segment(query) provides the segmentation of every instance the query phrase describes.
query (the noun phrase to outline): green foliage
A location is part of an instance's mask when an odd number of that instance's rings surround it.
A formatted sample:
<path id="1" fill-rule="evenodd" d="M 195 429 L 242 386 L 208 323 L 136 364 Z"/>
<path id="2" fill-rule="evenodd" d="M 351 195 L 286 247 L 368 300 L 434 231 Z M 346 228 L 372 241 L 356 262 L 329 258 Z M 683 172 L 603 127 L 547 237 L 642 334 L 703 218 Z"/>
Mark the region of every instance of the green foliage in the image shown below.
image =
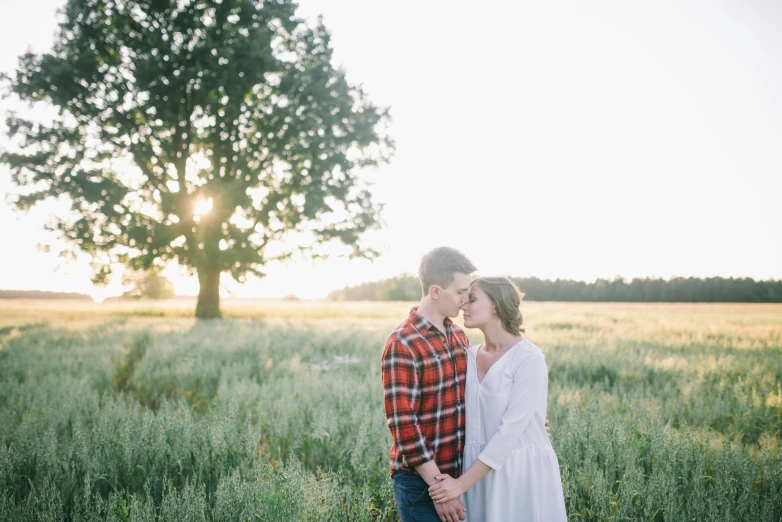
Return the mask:
<path id="1" fill-rule="evenodd" d="M 126 289 L 122 297 L 158 299 L 170 299 L 175 297 L 173 285 L 169 279 L 164 276 L 160 275 L 158 271 L 152 270 L 145 271 L 141 270 L 137 271 L 127 270 L 123 273 L 123 285 Z"/>
<path id="2" fill-rule="evenodd" d="M 530 300 L 616 302 L 727 302 L 750 303 L 782 303 L 782 280 L 756 281 L 750 278 L 732 278 L 712 277 L 703 279 L 691 277 L 687 278 L 677 277 L 668 280 L 647 278 L 636 278 L 628 281 L 618 277 L 613 280 L 599 279 L 592 283 L 559 279 L 552 281 L 535 278 L 513 278 Z"/>
<path id="3" fill-rule="evenodd" d="M 71 292 L 37 291 L 35 290 L 0 290 L 0 299 L 45 299 L 49 300 L 54 299 L 67 299 L 72 300 L 76 299 L 87 300 L 93 300 L 90 296 L 86 294 Z"/>
<path id="4" fill-rule="evenodd" d="M 674 278 L 670 280 L 639 278 L 627 282 L 619 277 L 611 281 L 599 279 L 593 283 L 568 280 L 543 280 L 536 278 L 511 277 L 524 293 L 526 301 L 555 301 L 610 302 L 713 302 L 782 303 L 782 281 L 758 281 L 748 278 L 739 279 L 715 277 L 703 279 L 695 278 Z M 332 292 L 328 298 L 338 301 L 363 301 L 370 300 L 389 301 L 418 300 L 420 296 L 420 286 L 418 278 L 409 274 L 348 287 Z"/>
<path id="5" fill-rule="evenodd" d="M 41 324 L 9 329 L 0 346 L 0 520 L 150 521 L 155 520 L 396 521 L 387 457 L 390 442 L 383 412 L 379 355 L 385 338 L 399 318 L 331 317 L 289 320 L 234 319 L 204 323 L 172 318 L 104 322 L 92 328 L 67 329 Z M 549 370 L 549 409 L 570 520 L 620 520 L 779 521 L 782 513 L 782 311 L 779 307 L 701 306 L 531 305 L 527 311 L 529 337 L 544 349 Z M 288 303 L 306 313 L 306 303 Z"/>
<path id="6" fill-rule="evenodd" d="M 102 0 L 68 0 L 51 53 L 23 55 L 14 77 L 4 77 L 18 100 L 55 108 L 53 122 L 34 121 L 12 113 L 7 117 L 9 136 L 18 147 L 0 155 L 22 192 L 16 203 L 23 210 L 54 197 L 70 203 L 73 211 L 50 225 L 71 248 L 92 255 L 96 283 L 105 282 L 115 261 L 143 271 L 173 261 L 199 275 L 201 287 L 198 316 L 219 316 L 219 275 L 224 272 L 242 283 L 248 274 L 262 276 L 266 261 L 286 258 L 298 251 L 321 256 L 321 245 L 339 241 L 355 256 L 372 256 L 376 253 L 361 243 L 362 233 L 377 226 L 378 209 L 358 171 L 387 161 L 394 144 L 385 134 L 389 112 L 372 104 L 360 87 L 349 85 L 342 70 L 333 66 L 330 36 L 322 22 L 308 23 L 295 16 L 296 4 L 288 0 L 235 0 L 106 2 Z"/>
<path id="7" fill-rule="evenodd" d="M 374 300 L 383 301 L 416 301 L 420 299 L 422 291 L 420 282 L 416 276 L 408 275 L 403 275 L 374 282 L 369 282 L 354 286 L 349 286 L 343 289 L 332 292 L 329 296 L 329 300 L 342 301 L 370 301 Z"/>

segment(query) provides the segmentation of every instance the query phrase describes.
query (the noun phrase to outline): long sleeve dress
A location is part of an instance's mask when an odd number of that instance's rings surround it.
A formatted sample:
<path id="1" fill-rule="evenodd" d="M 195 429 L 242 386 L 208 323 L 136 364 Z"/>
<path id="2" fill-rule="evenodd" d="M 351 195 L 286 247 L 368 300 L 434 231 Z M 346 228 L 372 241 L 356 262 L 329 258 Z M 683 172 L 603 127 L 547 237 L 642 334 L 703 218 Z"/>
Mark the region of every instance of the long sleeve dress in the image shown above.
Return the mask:
<path id="1" fill-rule="evenodd" d="M 479 347 L 473 346 L 468 349 L 468 358 L 466 388 L 466 435 L 463 470 L 467 470 L 477 458 L 493 469 L 462 497 L 467 508 L 467 522 L 563 522 L 567 520 L 558 460 L 549 440 L 544 424 L 546 414 L 548 378 L 544 355 L 538 347 L 526 340 L 521 340 L 490 367 L 481 383 L 478 379 L 476 357 Z"/>

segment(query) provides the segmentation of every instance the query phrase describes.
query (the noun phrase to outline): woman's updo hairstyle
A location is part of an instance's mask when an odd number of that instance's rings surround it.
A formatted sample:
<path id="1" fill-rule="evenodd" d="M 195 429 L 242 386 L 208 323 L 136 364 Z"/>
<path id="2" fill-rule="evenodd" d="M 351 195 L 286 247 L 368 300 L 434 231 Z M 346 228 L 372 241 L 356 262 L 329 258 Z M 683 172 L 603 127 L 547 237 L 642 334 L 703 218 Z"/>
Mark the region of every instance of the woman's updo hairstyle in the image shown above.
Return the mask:
<path id="1" fill-rule="evenodd" d="M 524 294 L 519 289 L 517 285 L 507 277 L 499 276 L 493 276 L 491 277 L 479 277 L 473 280 L 473 284 L 478 284 L 487 295 L 494 305 L 497 313 L 501 320 L 503 328 L 508 332 L 514 335 L 521 336 L 526 332 L 523 327 L 523 319 L 520 308 L 521 302 Z"/>

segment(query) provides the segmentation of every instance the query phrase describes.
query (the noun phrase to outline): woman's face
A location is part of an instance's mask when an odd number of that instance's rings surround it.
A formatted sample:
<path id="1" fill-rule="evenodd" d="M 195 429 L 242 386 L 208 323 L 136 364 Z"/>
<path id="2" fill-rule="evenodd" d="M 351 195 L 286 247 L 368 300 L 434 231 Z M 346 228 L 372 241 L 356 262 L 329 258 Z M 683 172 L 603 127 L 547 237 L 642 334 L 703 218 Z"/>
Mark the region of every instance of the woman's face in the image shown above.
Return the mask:
<path id="1" fill-rule="evenodd" d="M 470 286 L 468 296 L 468 301 L 463 309 L 464 326 L 468 328 L 480 328 L 498 317 L 494 313 L 495 306 L 479 284 L 475 283 Z"/>

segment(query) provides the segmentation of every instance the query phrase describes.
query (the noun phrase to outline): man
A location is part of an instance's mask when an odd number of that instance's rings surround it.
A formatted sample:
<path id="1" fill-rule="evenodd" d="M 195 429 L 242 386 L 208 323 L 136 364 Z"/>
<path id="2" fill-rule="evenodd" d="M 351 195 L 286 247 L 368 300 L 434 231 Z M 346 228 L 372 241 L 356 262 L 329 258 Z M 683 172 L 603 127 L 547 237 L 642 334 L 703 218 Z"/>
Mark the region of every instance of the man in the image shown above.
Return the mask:
<path id="1" fill-rule="evenodd" d="M 403 522 L 456 522 L 465 519 L 465 507 L 459 499 L 440 504 L 433 503 L 427 489 L 436 482 L 438 474 L 445 473 L 457 478 L 461 473 L 465 431 L 464 391 L 467 364 L 466 353 L 469 343 L 465 333 L 449 319 L 458 315 L 467 298 L 473 272 L 477 269 L 460 251 L 446 247 L 439 247 L 426 254 L 420 262 L 419 275 L 423 294 L 420 303 L 388 338 L 382 356 L 382 375 L 385 413 L 393 441 L 390 456 L 395 500 Z"/>

